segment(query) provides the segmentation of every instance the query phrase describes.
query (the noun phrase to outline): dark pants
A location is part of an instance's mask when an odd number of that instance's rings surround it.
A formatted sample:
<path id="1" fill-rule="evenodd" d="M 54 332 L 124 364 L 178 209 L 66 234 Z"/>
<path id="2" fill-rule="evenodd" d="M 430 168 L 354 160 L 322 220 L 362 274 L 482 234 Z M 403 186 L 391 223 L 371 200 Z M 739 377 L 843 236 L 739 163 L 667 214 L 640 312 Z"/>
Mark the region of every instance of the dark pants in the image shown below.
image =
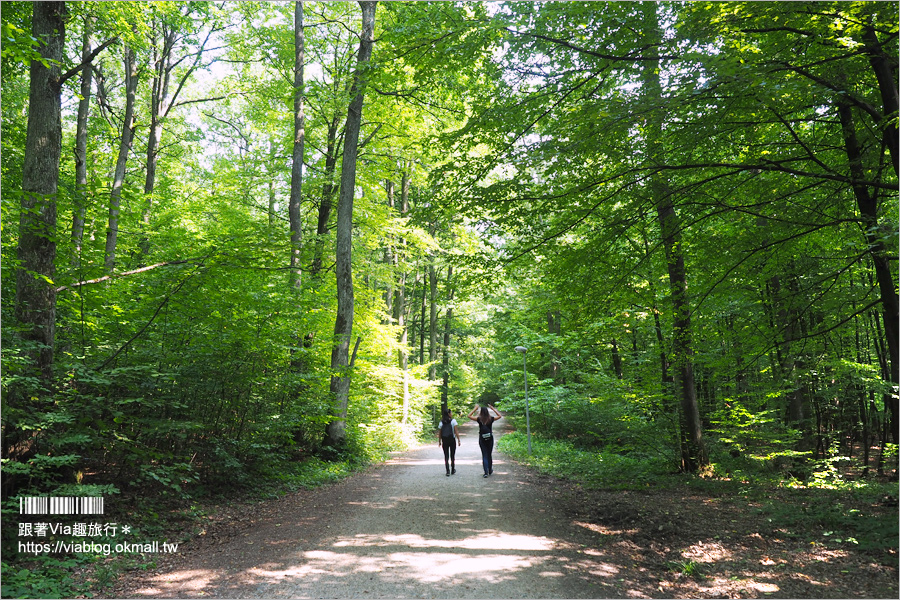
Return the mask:
<path id="1" fill-rule="evenodd" d="M 444 455 L 445 465 L 448 473 L 450 472 L 451 466 L 455 469 L 455 460 L 456 442 L 454 437 L 443 437 L 442 435 L 441 440 Z"/>
<path id="2" fill-rule="evenodd" d="M 494 441 L 492 436 L 486 439 L 482 436 L 479 436 L 479 445 L 481 450 L 482 456 L 484 473 L 487 475 L 492 473 L 492 452 Z"/>

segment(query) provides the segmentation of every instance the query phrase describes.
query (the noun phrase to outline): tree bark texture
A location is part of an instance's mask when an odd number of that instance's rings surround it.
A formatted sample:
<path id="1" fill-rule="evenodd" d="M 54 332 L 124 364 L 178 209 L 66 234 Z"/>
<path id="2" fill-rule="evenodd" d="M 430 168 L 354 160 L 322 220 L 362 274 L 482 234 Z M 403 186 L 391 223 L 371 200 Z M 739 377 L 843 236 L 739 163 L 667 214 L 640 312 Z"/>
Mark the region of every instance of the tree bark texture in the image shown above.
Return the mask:
<path id="1" fill-rule="evenodd" d="M 56 200 L 61 152 L 61 92 L 60 81 L 65 39 L 64 25 L 66 6 L 64 2 L 35 2 L 33 7 L 32 36 L 42 42 L 38 50 L 51 66 L 47 67 L 41 62 L 33 59 L 30 66 L 29 105 L 22 184 L 21 210 L 17 254 L 21 265 L 16 273 L 16 318 L 24 328 L 23 338 L 38 345 L 31 353 L 45 380 L 51 379 L 54 355 L 56 296 L 53 280 L 55 272 L 57 212 Z"/>
<path id="2" fill-rule="evenodd" d="M 336 237 L 336 275 L 338 304 L 334 332 L 334 343 L 331 359 L 332 376 L 330 390 L 334 397 L 333 419 L 326 427 L 326 444 L 335 448 L 343 445 L 346 437 L 345 423 L 347 415 L 351 377 L 349 371 L 349 348 L 352 332 L 354 309 L 354 298 L 352 274 L 352 222 L 359 137 L 362 119 L 366 70 L 371 57 L 374 40 L 376 1 L 368 0 L 359 2 L 362 9 L 362 32 L 357 59 L 357 66 L 351 90 L 352 99 L 348 107 L 337 212 Z"/>
<path id="3" fill-rule="evenodd" d="M 612 339 L 611 343 L 612 351 L 612 360 L 614 371 L 618 380 L 623 380 L 623 370 L 622 361 L 619 350 L 618 343 L 616 339 Z"/>

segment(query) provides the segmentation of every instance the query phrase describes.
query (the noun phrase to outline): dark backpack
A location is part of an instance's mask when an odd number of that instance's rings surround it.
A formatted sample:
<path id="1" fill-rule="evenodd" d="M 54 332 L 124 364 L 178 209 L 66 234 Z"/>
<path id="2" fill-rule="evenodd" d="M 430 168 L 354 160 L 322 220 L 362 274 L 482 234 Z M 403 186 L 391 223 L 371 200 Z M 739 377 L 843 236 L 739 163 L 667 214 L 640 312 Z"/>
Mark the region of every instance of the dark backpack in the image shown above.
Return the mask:
<path id="1" fill-rule="evenodd" d="M 453 432 L 452 421 L 446 421 L 448 422 L 441 421 L 441 436 L 446 438 L 447 437 L 453 437 Z"/>

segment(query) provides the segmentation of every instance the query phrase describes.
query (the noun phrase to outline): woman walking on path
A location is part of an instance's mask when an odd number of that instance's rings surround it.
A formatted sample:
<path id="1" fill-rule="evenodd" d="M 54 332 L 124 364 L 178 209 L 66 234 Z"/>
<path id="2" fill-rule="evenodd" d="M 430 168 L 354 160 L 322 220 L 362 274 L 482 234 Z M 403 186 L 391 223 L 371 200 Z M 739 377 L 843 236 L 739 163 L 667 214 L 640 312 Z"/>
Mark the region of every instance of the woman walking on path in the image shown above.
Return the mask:
<path id="1" fill-rule="evenodd" d="M 476 405 L 468 415 L 469 419 L 477 422 L 479 426 L 479 444 L 482 454 L 484 474 L 483 477 L 486 478 L 493 473 L 492 464 L 492 453 L 494 441 L 492 431 L 492 426 L 493 422 L 503 417 L 492 404 L 480 408 Z M 491 417 L 489 413 L 488 408 L 496 414 L 496 417 Z M 480 412 L 478 417 L 474 416 L 476 412 Z"/>
<path id="2" fill-rule="evenodd" d="M 450 476 L 452 467 L 452 474 L 456 474 L 455 463 L 455 453 L 457 444 L 461 445 L 456 420 L 452 418 L 452 412 L 448 409 L 444 409 L 439 431 L 438 436 L 439 440 L 438 445 L 443 448 L 446 471 L 446 476 Z M 457 443 L 453 443 L 455 435 Z"/>

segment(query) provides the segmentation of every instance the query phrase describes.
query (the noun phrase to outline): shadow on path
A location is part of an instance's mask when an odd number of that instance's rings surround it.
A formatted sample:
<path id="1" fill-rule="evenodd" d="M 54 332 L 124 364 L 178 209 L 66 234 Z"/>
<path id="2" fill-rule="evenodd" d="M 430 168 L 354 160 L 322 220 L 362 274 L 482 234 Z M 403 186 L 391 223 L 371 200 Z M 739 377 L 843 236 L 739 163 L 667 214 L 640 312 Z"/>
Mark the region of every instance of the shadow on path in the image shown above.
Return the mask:
<path id="1" fill-rule="evenodd" d="M 621 566 L 609 561 L 600 548 L 606 536 L 571 525 L 525 476 L 524 469 L 495 452 L 493 476 L 483 479 L 476 427 L 470 422 L 461 425 L 462 446 L 457 449 L 457 475 L 445 477 L 442 452 L 435 443 L 399 455 L 382 466 L 335 485 L 305 494 L 304 500 L 259 523 L 240 537 L 192 556 L 186 547 L 183 564 L 168 572 L 147 577 L 133 597 L 288 597 L 292 598 L 351 597 L 558 598 L 646 596 L 644 591 L 622 589 Z M 503 421 L 494 425 L 498 435 L 504 433 Z"/>

